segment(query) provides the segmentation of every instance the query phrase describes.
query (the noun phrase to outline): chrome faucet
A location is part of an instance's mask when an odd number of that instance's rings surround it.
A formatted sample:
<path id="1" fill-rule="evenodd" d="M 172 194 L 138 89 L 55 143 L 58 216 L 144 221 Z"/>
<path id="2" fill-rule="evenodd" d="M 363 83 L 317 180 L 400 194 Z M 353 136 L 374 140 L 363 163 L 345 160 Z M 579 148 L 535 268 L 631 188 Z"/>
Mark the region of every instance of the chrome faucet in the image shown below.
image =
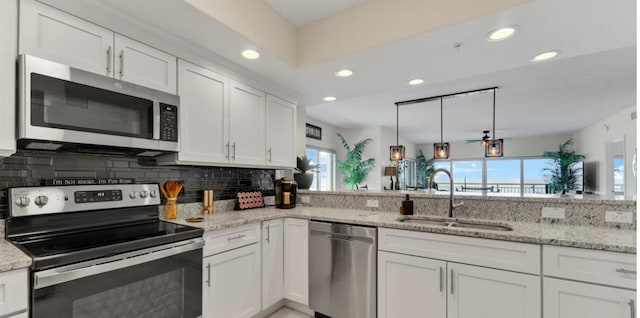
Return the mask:
<path id="1" fill-rule="evenodd" d="M 428 185 L 430 190 L 432 187 L 433 179 L 435 175 L 439 172 L 443 172 L 447 174 L 450 180 L 450 191 L 449 208 L 449 212 L 448 216 L 451 218 L 456 218 L 455 209 L 461 206 L 463 206 L 463 202 L 458 203 L 454 203 L 454 181 L 452 176 L 450 172 L 444 168 L 440 168 L 435 170 L 430 174 Z"/>

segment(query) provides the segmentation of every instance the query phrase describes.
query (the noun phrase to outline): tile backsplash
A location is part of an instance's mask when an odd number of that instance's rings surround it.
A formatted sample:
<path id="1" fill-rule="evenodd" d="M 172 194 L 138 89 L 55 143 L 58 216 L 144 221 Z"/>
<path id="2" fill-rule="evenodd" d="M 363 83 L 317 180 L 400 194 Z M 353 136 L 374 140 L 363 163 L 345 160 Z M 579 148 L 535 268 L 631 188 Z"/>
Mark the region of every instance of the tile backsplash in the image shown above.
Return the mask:
<path id="1" fill-rule="evenodd" d="M 183 193 L 178 199 L 179 203 L 200 202 L 202 198 L 201 189 L 213 189 L 215 200 L 224 200 L 233 199 L 238 191 L 262 190 L 266 195 L 273 195 L 273 181 L 275 177 L 275 170 L 269 169 L 259 169 L 191 166 L 158 166 L 153 159 L 144 159 L 116 156 L 68 153 L 60 153 L 44 151 L 19 151 L 10 157 L 0 159 L 0 218 L 5 218 L 8 208 L 7 189 L 11 187 L 34 186 L 42 185 L 45 179 L 62 178 L 134 178 L 137 183 L 149 183 L 164 182 L 170 179 L 183 181 L 185 185 Z"/>

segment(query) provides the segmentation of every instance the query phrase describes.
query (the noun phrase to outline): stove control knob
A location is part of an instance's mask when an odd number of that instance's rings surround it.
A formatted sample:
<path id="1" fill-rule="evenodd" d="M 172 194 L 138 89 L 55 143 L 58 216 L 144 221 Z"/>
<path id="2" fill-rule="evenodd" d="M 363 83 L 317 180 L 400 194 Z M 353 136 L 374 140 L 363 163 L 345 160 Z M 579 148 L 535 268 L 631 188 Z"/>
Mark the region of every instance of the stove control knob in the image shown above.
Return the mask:
<path id="1" fill-rule="evenodd" d="M 30 200 L 28 197 L 24 196 L 17 198 L 15 204 L 19 207 L 26 207 L 30 204 Z"/>
<path id="2" fill-rule="evenodd" d="M 48 202 L 48 198 L 49 197 L 45 196 L 40 195 L 42 196 L 37 196 L 34 201 L 34 202 L 37 206 L 41 208 L 47 204 Z"/>
<path id="3" fill-rule="evenodd" d="M 140 194 L 140 198 L 144 199 L 145 198 L 148 196 L 148 191 L 141 191 Z"/>
<path id="4" fill-rule="evenodd" d="M 129 196 L 131 199 L 135 199 L 136 197 L 136 192 L 132 191 L 133 192 L 130 192 Z"/>
<path id="5" fill-rule="evenodd" d="M 155 190 L 151 190 L 149 193 L 149 195 L 151 198 L 155 198 L 157 196 L 157 192 Z"/>

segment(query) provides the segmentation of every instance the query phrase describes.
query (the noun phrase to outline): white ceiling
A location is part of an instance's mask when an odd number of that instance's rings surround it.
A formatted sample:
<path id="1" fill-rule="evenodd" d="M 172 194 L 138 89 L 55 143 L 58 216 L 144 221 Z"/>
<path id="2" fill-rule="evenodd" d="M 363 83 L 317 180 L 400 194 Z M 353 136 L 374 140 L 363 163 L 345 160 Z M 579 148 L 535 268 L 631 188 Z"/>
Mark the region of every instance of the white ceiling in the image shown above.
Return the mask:
<path id="1" fill-rule="evenodd" d="M 75 0 L 45 0 L 119 32 L 128 33 L 127 23 L 142 27 L 148 31 L 171 36 L 211 52 L 300 93 L 299 105 L 305 108 L 308 117 L 339 127 L 350 128 L 378 125 L 395 130 L 395 102 L 405 100 L 499 85 L 497 96 L 497 137 L 520 137 L 573 132 L 636 104 L 636 0 L 603 1 L 599 0 L 536 0 L 526 4 L 427 33 L 415 36 L 306 68 L 297 69 L 264 52 L 259 60 L 246 61 L 237 53 L 252 43 L 179 0 L 158 0 L 153 8 L 141 0 L 84 0 L 84 12 Z M 450 141 L 481 138 L 481 131 L 491 127 L 491 98 L 489 93 L 445 100 L 444 138 Z M 401 135 L 418 144 L 439 140 L 439 105 L 423 104 L 402 108 L 400 114 Z M 485 41 L 488 32 L 504 25 L 518 25 L 518 33 L 512 38 L 499 42 Z M 561 50 L 559 57 L 551 61 L 534 64 L 528 61 L 536 54 L 549 49 Z M 354 69 L 355 75 L 349 78 L 336 78 L 333 72 L 344 67 Z M 425 84 L 412 88 L 405 81 L 416 77 L 425 78 Z M 324 103 L 322 97 L 331 95 L 338 97 L 336 102 Z M 96 8 L 108 9 L 120 16 L 101 14 Z M 153 45 L 154 38 L 139 38 Z M 457 42 L 462 42 L 462 48 L 453 48 Z"/>
<path id="2" fill-rule="evenodd" d="M 337 12 L 341 11 L 368 0 L 264 0 L 264 1 L 287 20 L 291 24 L 297 27 L 301 27 L 322 19 Z"/>

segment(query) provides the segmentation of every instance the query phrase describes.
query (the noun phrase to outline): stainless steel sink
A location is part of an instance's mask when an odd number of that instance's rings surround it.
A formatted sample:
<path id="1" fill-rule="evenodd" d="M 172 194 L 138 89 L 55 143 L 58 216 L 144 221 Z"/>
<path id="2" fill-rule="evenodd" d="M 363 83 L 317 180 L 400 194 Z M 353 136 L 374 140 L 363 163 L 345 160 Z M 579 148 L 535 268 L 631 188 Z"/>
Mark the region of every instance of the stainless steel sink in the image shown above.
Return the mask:
<path id="1" fill-rule="evenodd" d="M 483 221 L 469 221 L 455 220 L 435 218 L 431 217 L 419 216 L 404 216 L 397 219 L 398 221 L 406 223 L 412 223 L 432 225 L 447 227 L 462 228 L 478 229 L 482 230 L 503 231 L 512 231 L 513 229 L 509 226 L 505 224 L 496 223 Z"/>

